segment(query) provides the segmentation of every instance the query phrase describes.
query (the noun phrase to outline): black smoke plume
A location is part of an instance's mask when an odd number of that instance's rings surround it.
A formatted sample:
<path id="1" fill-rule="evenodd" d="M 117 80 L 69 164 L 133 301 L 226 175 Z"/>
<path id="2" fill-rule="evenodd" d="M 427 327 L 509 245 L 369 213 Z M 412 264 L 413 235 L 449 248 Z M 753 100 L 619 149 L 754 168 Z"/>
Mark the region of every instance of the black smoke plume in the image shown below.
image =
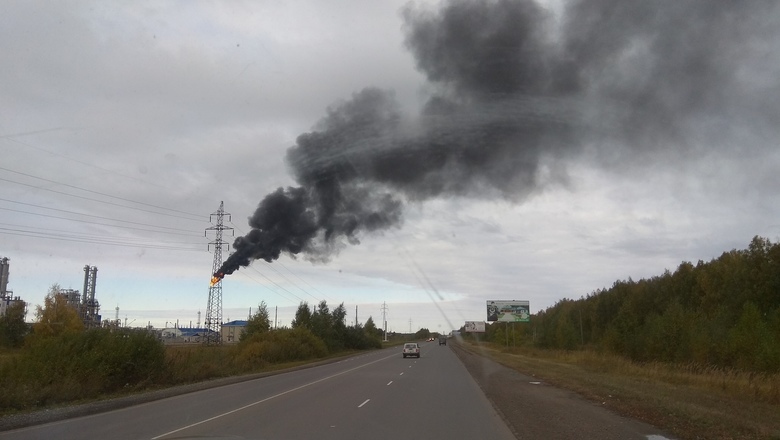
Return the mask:
<path id="1" fill-rule="evenodd" d="M 548 172 L 542 180 L 540 170 L 553 168 L 552 180 L 566 181 L 565 163 L 588 148 L 616 161 L 660 152 L 684 152 L 702 140 L 721 139 L 706 148 L 734 147 L 729 136 L 735 123 L 743 130 L 774 139 L 780 120 L 779 62 L 775 53 L 780 33 L 780 3 L 773 0 L 574 0 L 563 5 L 562 12 L 554 13 L 532 0 L 451 0 L 435 11 L 410 5 L 402 10 L 406 45 L 436 91 L 417 118 L 403 116 L 391 92 L 368 87 L 330 109 L 313 131 L 300 135 L 285 158 L 300 187 L 277 190 L 264 198 L 249 221 L 252 231 L 234 241 L 235 250 L 219 272 L 227 275 L 256 259 L 276 260 L 282 252 L 326 260 L 345 241 L 356 244 L 361 234 L 400 225 L 405 203 L 443 196 L 498 197 L 520 202 L 551 180 Z"/>

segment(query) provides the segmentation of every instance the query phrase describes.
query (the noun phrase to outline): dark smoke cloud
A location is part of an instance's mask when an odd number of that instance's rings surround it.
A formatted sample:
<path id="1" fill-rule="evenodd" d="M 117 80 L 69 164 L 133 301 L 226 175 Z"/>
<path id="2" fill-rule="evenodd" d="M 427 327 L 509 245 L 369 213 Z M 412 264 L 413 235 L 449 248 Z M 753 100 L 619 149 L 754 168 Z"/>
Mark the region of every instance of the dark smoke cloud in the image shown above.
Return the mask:
<path id="1" fill-rule="evenodd" d="M 735 120 L 743 130 L 754 131 L 776 142 L 780 111 L 779 65 L 775 52 L 780 26 L 777 1 L 579 0 L 567 3 L 562 17 L 557 17 L 532 0 L 452 0 L 435 11 L 408 5 L 404 10 L 406 45 L 436 91 L 417 118 L 402 116 L 391 92 L 369 88 L 330 108 L 313 131 L 300 135 L 285 158 L 300 187 L 280 189 L 265 197 L 250 220 L 252 231 L 234 242 L 235 251 L 221 269 L 226 275 L 260 257 L 270 263 L 283 252 L 323 260 L 337 251 L 342 239 L 355 244 L 361 234 L 401 225 L 404 203 L 444 196 L 499 197 L 519 201 L 541 188 L 540 167 L 577 156 L 586 145 L 609 146 L 608 155 L 634 155 L 645 151 L 684 150 L 704 132 L 730 133 Z M 554 178 L 565 182 L 566 174 L 562 170 Z"/>

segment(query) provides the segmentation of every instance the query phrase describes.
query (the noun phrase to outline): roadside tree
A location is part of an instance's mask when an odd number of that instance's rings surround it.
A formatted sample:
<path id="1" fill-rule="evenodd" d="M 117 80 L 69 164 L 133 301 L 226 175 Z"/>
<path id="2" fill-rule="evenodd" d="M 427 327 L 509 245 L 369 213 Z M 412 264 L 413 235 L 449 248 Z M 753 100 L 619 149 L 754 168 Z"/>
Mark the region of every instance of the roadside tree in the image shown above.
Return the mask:
<path id="1" fill-rule="evenodd" d="M 271 327 L 269 313 L 265 301 L 262 301 L 258 306 L 257 312 L 248 320 L 244 331 L 241 335 L 240 340 L 243 340 L 250 337 L 255 334 L 263 333 L 269 331 Z"/>
<path id="2" fill-rule="evenodd" d="M 36 321 L 33 325 L 33 334 L 37 337 L 48 337 L 70 332 L 78 332 L 84 330 L 84 325 L 78 314 L 78 311 L 67 303 L 67 298 L 60 294 L 61 287 L 57 284 L 53 284 L 50 288 L 44 300 L 44 306 L 36 305 Z"/>
<path id="3" fill-rule="evenodd" d="M 292 321 L 291 328 L 303 328 L 311 330 L 312 326 L 312 314 L 311 310 L 308 305 L 306 301 L 300 303 L 296 311 L 294 320 Z"/>
<path id="4" fill-rule="evenodd" d="M 28 330 L 27 324 L 25 322 L 26 308 L 26 304 L 20 301 L 13 304 L 8 307 L 5 314 L 0 317 L 0 347 L 15 348 L 21 347 Z"/>

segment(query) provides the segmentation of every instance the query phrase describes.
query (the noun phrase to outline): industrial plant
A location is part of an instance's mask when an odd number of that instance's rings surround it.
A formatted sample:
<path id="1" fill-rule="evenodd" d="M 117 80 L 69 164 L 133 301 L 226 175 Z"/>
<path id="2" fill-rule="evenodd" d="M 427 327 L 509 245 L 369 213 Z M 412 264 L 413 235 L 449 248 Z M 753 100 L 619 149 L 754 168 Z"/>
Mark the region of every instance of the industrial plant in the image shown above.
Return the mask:
<path id="1" fill-rule="evenodd" d="M 3 257 L 0 261 L 0 316 L 4 316 L 9 307 L 13 307 L 16 303 L 23 302 L 18 296 L 14 296 L 12 291 L 8 289 L 8 285 L 10 269 L 10 261 L 7 257 Z"/>
<path id="2" fill-rule="evenodd" d="M 94 266 L 84 265 L 84 278 L 83 291 L 71 289 L 60 289 L 57 294 L 64 297 L 67 303 L 77 311 L 86 328 L 99 328 L 104 324 L 99 313 L 100 307 L 99 301 L 95 298 L 97 275 L 98 268 Z M 4 316 L 8 308 L 19 302 L 23 302 L 19 296 L 14 296 L 13 291 L 8 289 L 10 269 L 10 259 L 4 256 L 0 261 L 0 316 Z"/>
<path id="3" fill-rule="evenodd" d="M 155 329 L 149 323 L 147 330 L 154 331 L 165 344 L 194 343 L 217 344 L 238 342 L 246 327 L 247 320 L 222 321 L 222 288 L 221 279 L 212 279 L 209 288 L 205 321 L 201 327 L 200 312 L 198 312 L 197 326 L 180 327 L 177 320 L 175 326 L 169 327 L 167 321 L 164 329 Z M 122 328 L 117 305 L 115 318 L 103 320 L 100 311 L 100 303 L 96 297 L 97 273 L 99 268 L 87 264 L 83 268 L 83 290 L 68 288 L 58 288 L 55 293 L 77 312 L 85 328 Z M 232 232 L 232 228 L 224 225 L 224 219 L 231 216 L 224 211 L 224 203 L 221 202 L 218 210 L 211 215 L 211 221 L 216 220 L 216 224 L 206 229 L 206 233 L 215 232 L 214 240 L 209 242 L 209 247 L 214 249 L 214 258 L 212 272 L 216 274 L 222 263 L 222 251 L 228 244 L 223 238 L 223 233 L 227 231 Z M 0 316 L 4 315 L 9 307 L 22 299 L 13 296 L 13 292 L 7 289 L 9 278 L 9 258 L 1 258 L 0 263 Z"/>
<path id="4" fill-rule="evenodd" d="M 59 294 L 65 297 L 69 305 L 77 311 L 84 324 L 85 328 L 96 328 L 101 327 L 101 316 L 99 313 L 100 306 L 99 302 L 95 297 L 97 273 L 98 269 L 94 266 L 84 265 L 84 275 L 83 294 L 77 290 L 69 289 L 60 289 Z"/>

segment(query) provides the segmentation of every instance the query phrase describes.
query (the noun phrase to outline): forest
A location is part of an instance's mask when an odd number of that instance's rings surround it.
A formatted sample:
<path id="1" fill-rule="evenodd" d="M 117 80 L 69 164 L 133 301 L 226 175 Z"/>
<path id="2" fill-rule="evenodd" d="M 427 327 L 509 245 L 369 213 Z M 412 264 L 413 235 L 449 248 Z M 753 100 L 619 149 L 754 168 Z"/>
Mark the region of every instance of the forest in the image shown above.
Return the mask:
<path id="1" fill-rule="evenodd" d="M 769 239 L 755 236 L 746 249 L 729 251 L 708 262 L 682 262 L 676 269 L 648 279 L 616 281 L 611 287 L 595 290 L 577 299 L 562 299 L 553 306 L 532 315 L 530 323 L 514 324 L 497 323 L 487 326 L 484 338 L 500 344 L 530 345 L 539 348 L 566 350 L 588 349 L 620 355 L 639 362 L 655 361 L 739 370 L 771 373 L 780 371 L 780 244 L 772 243 Z"/>

